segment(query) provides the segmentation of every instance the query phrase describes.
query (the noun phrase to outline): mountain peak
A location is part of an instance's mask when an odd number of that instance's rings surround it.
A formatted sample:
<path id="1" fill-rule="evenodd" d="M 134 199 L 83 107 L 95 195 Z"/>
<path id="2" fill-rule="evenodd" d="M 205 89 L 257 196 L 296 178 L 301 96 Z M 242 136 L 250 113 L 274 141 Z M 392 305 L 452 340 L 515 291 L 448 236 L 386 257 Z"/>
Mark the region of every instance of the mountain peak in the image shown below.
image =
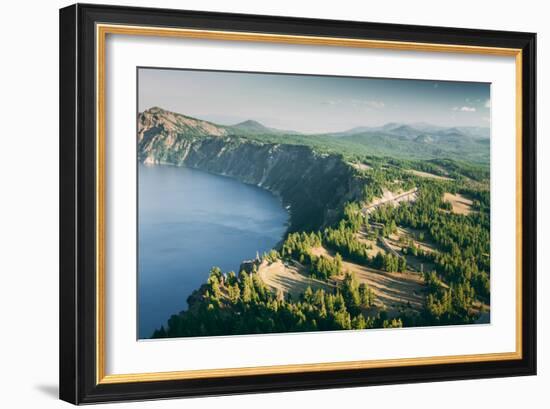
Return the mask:
<path id="1" fill-rule="evenodd" d="M 255 120 L 250 119 L 228 127 L 245 134 L 270 134 L 277 135 L 288 134 L 299 135 L 303 133 L 297 131 L 291 130 L 280 129 L 269 127 Z"/>
<path id="2" fill-rule="evenodd" d="M 232 128 L 239 129 L 239 130 L 258 131 L 267 131 L 270 129 L 265 126 L 259 122 L 251 119 L 244 121 L 232 126 Z"/>
<path id="3" fill-rule="evenodd" d="M 260 122 L 250 119 L 245 121 L 244 121 L 237 124 L 234 126 L 263 126 Z"/>
<path id="4" fill-rule="evenodd" d="M 213 123 L 166 110 L 158 106 L 154 106 L 140 113 L 138 121 L 138 133 L 153 128 L 163 129 L 168 134 L 175 135 L 182 134 L 200 136 L 223 136 L 227 135 L 226 129 Z"/>
<path id="5" fill-rule="evenodd" d="M 146 112 L 155 113 L 159 112 L 163 112 L 167 111 L 158 106 L 154 106 L 144 111 Z"/>
<path id="6" fill-rule="evenodd" d="M 195 121 L 199 121 L 206 122 L 199 119 L 188 116 L 177 112 L 168 110 L 158 106 L 154 106 L 147 109 L 143 112 L 143 115 L 155 115 L 164 117 L 183 118 L 190 119 Z"/>

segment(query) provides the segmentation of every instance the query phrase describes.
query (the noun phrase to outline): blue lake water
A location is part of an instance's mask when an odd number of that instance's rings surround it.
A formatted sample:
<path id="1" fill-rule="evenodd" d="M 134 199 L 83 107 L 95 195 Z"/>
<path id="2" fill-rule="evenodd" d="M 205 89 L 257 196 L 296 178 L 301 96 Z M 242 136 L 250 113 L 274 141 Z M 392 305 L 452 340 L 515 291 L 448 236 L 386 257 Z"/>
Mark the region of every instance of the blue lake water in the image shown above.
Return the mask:
<path id="1" fill-rule="evenodd" d="M 150 337 L 155 329 L 166 323 L 169 317 L 187 307 L 187 297 L 206 281 L 211 266 L 218 266 L 225 272 L 232 270 L 237 271 L 242 261 L 272 248 L 280 241 L 287 228 L 288 216 L 279 199 L 269 192 L 258 187 L 244 184 L 236 180 L 191 169 L 168 166 L 151 166 L 139 165 L 138 239 L 138 334 L 140 339 Z"/>

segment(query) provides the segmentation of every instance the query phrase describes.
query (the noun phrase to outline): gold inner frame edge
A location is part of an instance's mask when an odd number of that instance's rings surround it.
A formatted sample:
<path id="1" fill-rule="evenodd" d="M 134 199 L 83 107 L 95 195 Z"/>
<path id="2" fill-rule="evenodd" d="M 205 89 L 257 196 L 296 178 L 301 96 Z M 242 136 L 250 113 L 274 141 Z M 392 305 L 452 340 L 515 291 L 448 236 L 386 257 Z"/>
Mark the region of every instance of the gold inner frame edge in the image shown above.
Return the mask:
<path id="1" fill-rule="evenodd" d="M 522 359 L 522 139 L 522 49 L 446 44 L 409 42 L 295 35 L 157 27 L 108 24 L 96 24 L 96 60 L 95 64 L 96 82 L 96 297 L 96 384 L 105 384 L 176 380 L 292 373 L 378 368 L 515 360 Z M 332 46 L 394 50 L 476 54 L 504 56 L 514 56 L 516 68 L 516 347 L 514 352 L 390 359 L 267 366 L 122 374 L 105 374 L 105 175 L 105 43 L 107 34 L 151 36 L 229 41 L 239 41 L 305 45 Z"/>

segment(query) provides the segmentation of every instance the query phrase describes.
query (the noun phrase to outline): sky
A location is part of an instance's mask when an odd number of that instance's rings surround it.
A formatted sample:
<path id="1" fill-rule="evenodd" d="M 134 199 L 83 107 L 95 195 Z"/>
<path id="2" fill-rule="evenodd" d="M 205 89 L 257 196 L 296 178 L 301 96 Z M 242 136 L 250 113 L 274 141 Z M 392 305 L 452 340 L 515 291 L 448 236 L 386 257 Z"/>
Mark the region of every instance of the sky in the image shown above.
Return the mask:
<path id="1" fill-rule="evenodd" d="M 140 68 L 138 72 L 138 108 L 140 112 L 154 106 L 224 125 L 231 125 L 247 120 L 255 120 L 269 127 L 308 133 L 317 133 L 343 131 L 360 126 L 380 126 L 390 122 L 409 123 L 423 122 L 440 126 L 475 126 L 488 127 L 490 123 L 490 84 L 484 83 L 325 76 L 182 70 L 174 69 Z"/>

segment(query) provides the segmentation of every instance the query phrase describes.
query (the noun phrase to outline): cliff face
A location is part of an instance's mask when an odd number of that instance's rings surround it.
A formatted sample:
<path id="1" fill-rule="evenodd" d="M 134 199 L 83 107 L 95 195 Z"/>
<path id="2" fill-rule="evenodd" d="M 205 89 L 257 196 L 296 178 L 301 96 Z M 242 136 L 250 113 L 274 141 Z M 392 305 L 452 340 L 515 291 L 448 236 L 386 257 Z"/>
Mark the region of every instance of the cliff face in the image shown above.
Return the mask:
<path id="1" fill-rule="evenodd" d="M 346 201 L 358 199 L 361 189 L 355 177 L 353 168 L 336 155 L 321 155 L 304 146 L 259 143 L 245 138 L 230 135 L 226 128 L 214 126 L 213 133 L 208 135 L 200 134 L 207 128 L 201 123 L 198 129 L 182 132 L 174 123 L 179 124 L 183 118 L 172 117 L 171 126 L 165 126 L 164 116 L 156 113 L 156 119 L 147 111 L 139 117 L 138 142 L 138 152 L 139 160 L 147 164 L 169 164 L 194 168 L 221 175 L 233 177 L 245 183 L 257 185 L 278 195 L 286 206 L 290 206 L 291 220 L 290 231 L 318 229 L 336 220 Z"/>

